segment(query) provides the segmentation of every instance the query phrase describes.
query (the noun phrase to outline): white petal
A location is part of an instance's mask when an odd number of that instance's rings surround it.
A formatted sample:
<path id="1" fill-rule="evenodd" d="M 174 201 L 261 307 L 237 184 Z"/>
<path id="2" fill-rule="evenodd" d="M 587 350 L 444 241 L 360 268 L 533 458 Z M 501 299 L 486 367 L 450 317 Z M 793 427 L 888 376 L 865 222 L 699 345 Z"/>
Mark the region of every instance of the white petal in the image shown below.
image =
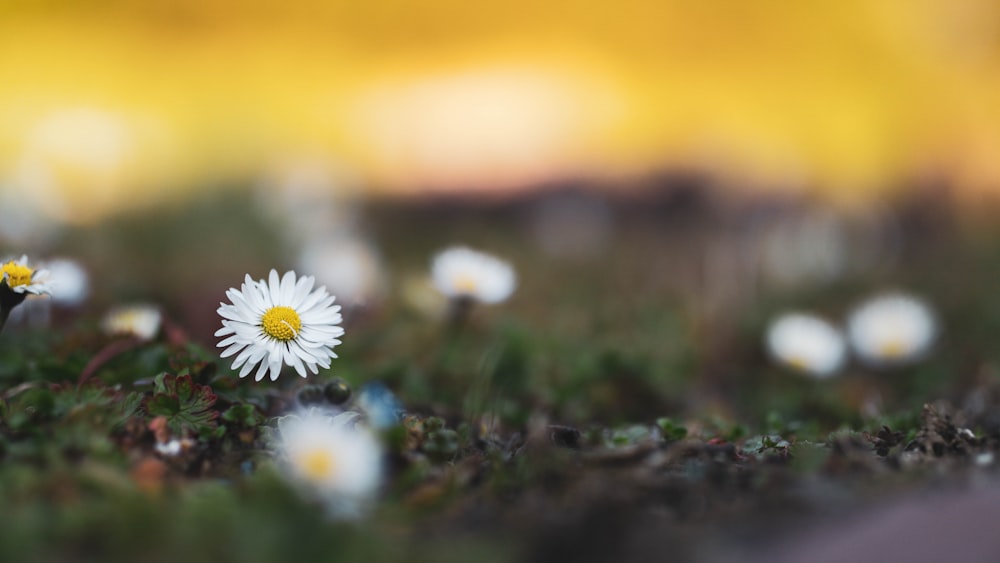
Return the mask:
<path id="1" fill-rule="evenodd" d="M 272 269 L 270 272 L 267 286 L 272 306 L 280 304 L 280 279 L 276 270 Z"/>
<path id="2" fill-rule="evenodd" d="M 289 306 L 299 311 L 301 303 L 305 300 L 315 283 L 315 278 L 312 276 L 301 276 L 297 283 L 291 300 Z"/>
<path id="3" fill-rule="evenodd" d="M 281 279 L 280 286 L 280 295 L 282 304 L 288 306 L 291 302 L 294 292 L 296 280 L 296 275 L 294 271 L 287 271 Z"/>
<path id="4" fill-rule="evenodd" d="M 230 346 L 223 351 L 220 355 L 221 358 L 226 358 L 233 355 L 246 346 L 246 343 L 237 343 Z M 221 344 L 218 345 L 221 346 Z"/>
<path id="5" fill-rule="evenodd" d="M 258 364 L 256 362 L 248 361 L 242 368 L 239 373 L 239 377 L 242 378 L 246 377 Z"/>
<path id="6" fill-rule="evenodd" d="M 267 371 L 268 367 L 268 362 L 261 362 L 255 375 L 255 381 L 259 382 L 263 379 Z"/>

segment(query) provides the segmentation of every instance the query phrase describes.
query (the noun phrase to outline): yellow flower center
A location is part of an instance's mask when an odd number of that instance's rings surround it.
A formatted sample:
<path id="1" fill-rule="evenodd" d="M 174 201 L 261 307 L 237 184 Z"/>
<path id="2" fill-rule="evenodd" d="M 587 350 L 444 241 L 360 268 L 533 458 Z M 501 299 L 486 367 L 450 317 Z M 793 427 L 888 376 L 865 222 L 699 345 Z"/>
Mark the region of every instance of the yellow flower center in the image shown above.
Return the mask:
<path id="1" fill-rule="evenodd" d="M 12 260 L 0 267 L 0 274 L 6 278 L 8 287 L 12 288 L 30 284 L 34 270 L 26 266 L 18 264 Z"/>
<path id="2" fill-rule="evenodd" d="M 895 338 L 883 342 L 879 347 L 879 352 L 883 357 L 891 359 L 897 359 L 905 355 L 906 349 L 904 342 L 901 339 Z"/>
<path id="3" fill-rule="evenodd" d="M 286 341 L 294 339 L 301 329 L 302 325 L 301 319 L 295 310 L 289 307 L 283 306 L 275 306 L 265 312 L 262 318 L 262 326 L 265 333 L 269 336 L 277 340 Z"/>
<path id="4" fill-rule="evenodd" d="M 473 277 L 466 274 L 458 276 L 454 283 L 454 286 L 457 291 L 463 293 L 473 293 L 476 289 L 477 285 L 477 280 Z"/>
<path id="5" fill-rule="evenodd" d="M 299 468 L 305 477 L 311 480 L 317 481 L 325 479 L 329 476 L 336 467 L 336 461 L 328 450 L 320 449 L 313 449 L 302 453 L 297 459 Z"/>
<path id="6" fill-rule="evenodd" d="M 786 363 L 791 367 L 798 370 L 803 371 L 807 371 L 809 368 L 809 363 L 803 356 L 793 355 L 786 358 Z"/>

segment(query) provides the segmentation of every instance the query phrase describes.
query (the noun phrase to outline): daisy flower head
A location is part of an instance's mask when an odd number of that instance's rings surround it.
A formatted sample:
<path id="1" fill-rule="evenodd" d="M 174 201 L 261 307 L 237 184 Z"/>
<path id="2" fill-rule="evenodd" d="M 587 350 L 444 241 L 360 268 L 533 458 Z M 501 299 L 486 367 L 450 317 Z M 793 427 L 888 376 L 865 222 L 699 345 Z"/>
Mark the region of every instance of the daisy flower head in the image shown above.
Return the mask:
<path id="1" fill-rule="evenodd" d="M 308 243 L 300 255 L 299 263 L 303 270 L 311 271 L 316 279 L 337 296 L 339 301 L 346 306 L 353 305 L 362 305 L 377 301 L 386 291 L 386 277 L 382 260 L 372 245 L 362 239 L 344 236 Z"/>
<path id="2" fill-rule="evenodd" d="M 19 260 L 9 259 L 0 264 L 0 273 L 2 273 L 2 280 L 0 280 L 0 290 L 22 295 L 29 294 L 40 295 L 49 294 L 51 289 L 48 280 L 49 274 L 47 270 L 33 268 L 29 265 L 27 256 L 22 256 Z"/>
<path id="3" fill-rule="evenodd" d="M 222 317 L 222 328 L 214 334 L 224 338 L 217 344 L 222 350 L 221 358 L 237 355 L 231 369 L 240 369 L 239 377 L 244 378 L 257 366 L 255 380 L 260 381 L 269 374 L 272 381 L 277 380 L 283 365 L 292 366 L 300 376 L 305 377 L 307 369 L 316 375 L 320 367 L 329 368 L 331 359 L 337 357 L 333 350 L 344 333 L 339 305 L 333 305 L 335 298 L 323 287 L 314 290 L 315 278 L 311 276 L 297 277 L 294 271 L 287 272 L 279 278 L 277 271 L 272 269 L 267 280 L 254 281 L 248 274 L 240 289 L 229 289 L 226 294 L 232 303 L 221 303 L 217 313 Z"/>
<path id="4" fill-rule="evenodd" d="M 802 313 L 790 313 L 777 318 L 769 327 L 766 338 L 767 347 L 772 357 L 778 362 L 795 370 L 821 378 L 829 377 L 837 372 L 843 364 L 846 356 L 846 346 L 840 331 L 830 323 L 814 315 Z"/>
<path id="5" fill-rule="evenodd" d="M 150 341 L 158 334 L 162 320 L 162 315 L 159 308 L 150 304 L 132 304 L 112 308 L 103 318 L 101 325 L 104 332 L 111 335 L 131 336 L 143 341 Z"/>
<path id="6" fill-rule="evenodd" d="M 932 309 L 923 301 L 906 293 L 893 292 L 874 297 L 862 303 L 850 314 L 847 325 L 848 338 L 855 352 L 864 363 L 875 367 L 904 365 L 920 360 L 931 347 L 937 334 L 937 326 Z"/>
<path id="7" fill-rule="evenodd" d="M 55 304 L 70 307 L 79 306 L 88 296 L 90 287 L 89 275 L 82 265 L 73 260 L 65 258 L 59 258 L 46 261 L 46 267 L 52 279 L 50 290 L 51 299 Z"/>
<path id="8" fill-rule="evenodd" d="M 442 294 L 451 299 L 469 299 L 488 304 L 495 304 L 506 300 L 513 292 L 516 286 L 516 274 L 510 264 L 494 256 L 465 247 L 458 246 L 449 248 L 437 254 L 432 260 L 431 275 L 433 284 Z"/>
<path id="9" fill-rule="evenodd" d="M 318 409 L 311 409 L 279 418 L 271 442 L 282 470 L 292 481 L 300 485 L 305 492 L 319 497 L 325 502 L 334 516 L 359 516 L 364 506 L 375 494 L 382 481 L 382 448 L 375 434 L 365 426 L 355 423 L 359 415 L 348 411 L 340 414 Z"/>

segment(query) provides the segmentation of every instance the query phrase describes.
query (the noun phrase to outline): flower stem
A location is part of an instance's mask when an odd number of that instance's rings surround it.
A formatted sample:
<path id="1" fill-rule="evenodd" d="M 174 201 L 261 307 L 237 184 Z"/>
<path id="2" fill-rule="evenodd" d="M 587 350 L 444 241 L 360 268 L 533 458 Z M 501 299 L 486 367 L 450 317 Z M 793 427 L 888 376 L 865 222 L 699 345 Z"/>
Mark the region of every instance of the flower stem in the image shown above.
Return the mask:
<path id="1" fill-rule="evenodd" d="M 1 335 L 5 326 L 11 310 L 13 308 L 0 307 L 0 333 Z"/>
<path id="2" fill-rule="evenodd" d="M 13 308 L 22 303 L 27 296 L 23 293 L 18 293 L 13 291 L 4 283 L 0 283 L 0 333 L 2 333 L 4 327 Z"/>
<path id="3" fill-rule="evenodd" d="M 120 340 L 115 340 L 100 350 L 86 365 L 78 378 L 77 389 L 81 389 L 94 373 L 96 373 L 101 367 L 114 358 L 123 353 L 140 346 L 143 342 L 140 338 L 127 338 Z"/>
<path id="4" fill-rule="evenodd" d="M 446 323 L 448 327 L 454 334 L 463 331 L 468 323 L 475 302 L 470 298 L 466 297 L 458 297 L 452 299 L 449 303 L 449 307 L 446 316 Z"/>

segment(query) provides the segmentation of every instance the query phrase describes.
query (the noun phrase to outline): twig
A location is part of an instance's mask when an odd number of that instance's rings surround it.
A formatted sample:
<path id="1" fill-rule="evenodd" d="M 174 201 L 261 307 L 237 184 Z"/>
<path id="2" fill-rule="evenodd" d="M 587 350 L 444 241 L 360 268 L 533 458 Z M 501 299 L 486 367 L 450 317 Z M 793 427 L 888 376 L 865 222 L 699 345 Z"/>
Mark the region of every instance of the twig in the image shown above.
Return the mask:
<path id="1" fill-rule="evenodd" d="M 141 345 L 144 342 L 136 336 L 112 342 L 99 351 L 87 364 L 82 371 L 78 380 L 77 389 L 81 389 L 84 383 L 105 364 L 117 356 Z"/>

